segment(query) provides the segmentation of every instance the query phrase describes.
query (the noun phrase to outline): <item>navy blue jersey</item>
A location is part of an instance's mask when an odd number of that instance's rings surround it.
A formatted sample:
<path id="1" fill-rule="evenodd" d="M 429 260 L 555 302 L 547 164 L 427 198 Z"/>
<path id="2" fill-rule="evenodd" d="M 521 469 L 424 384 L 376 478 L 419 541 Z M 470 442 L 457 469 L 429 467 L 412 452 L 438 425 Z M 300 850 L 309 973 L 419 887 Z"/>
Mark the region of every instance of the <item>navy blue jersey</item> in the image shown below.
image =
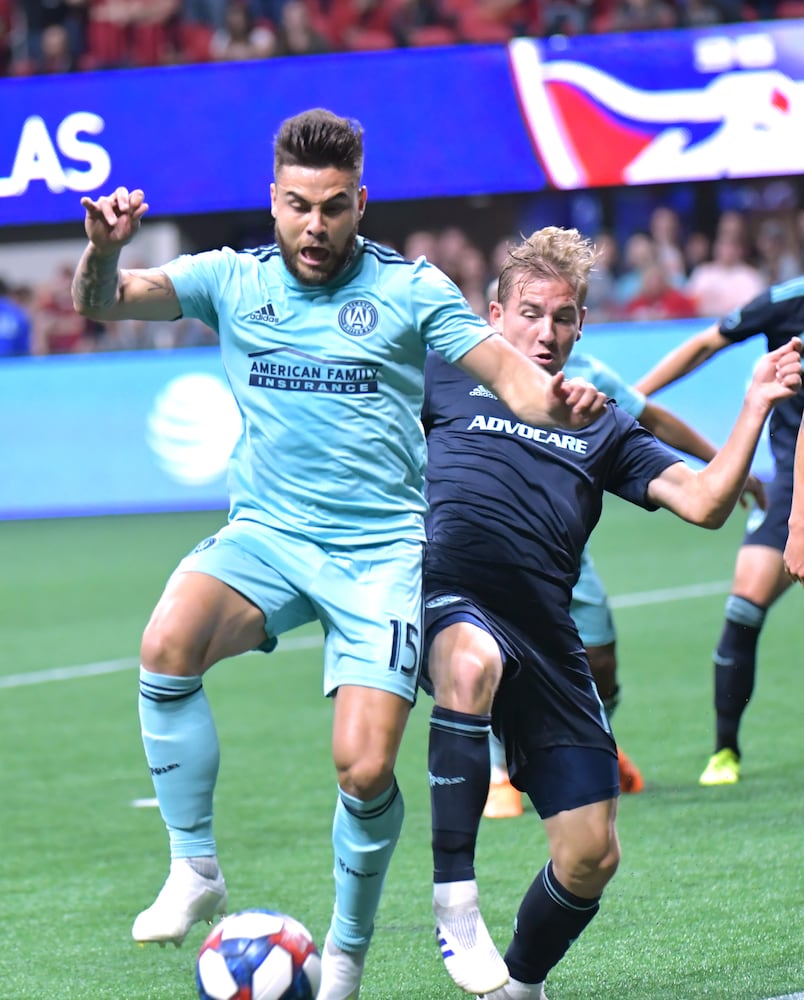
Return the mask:
<path id="1" fill-rule="evenodd" d="M 645 496 L 650 482 L 680 458 L 611 401 L 602 417 L 581 432 L 539 428 L 521 423 L 503 403 L 459 369 L 431 352 L 426 363 L 423 421 L 428 440 L 427 497 L 430 507 L 427 518 L 426 591 L 452 590 L 478 597 L 483 606 L 530 632 L 536 608 L 550 613 L 551 628 L 540 638 L 565 649 L 579 646 L 569 610 L 572 589 L 577 579 L 582 551 L 600 516 L 604 491 L 609 491 L 648 510 L 656 509 Z"/>
<path id="2" fill-rule="evenodd" d="M 771 287 L 741 307 L 728 314 L 719 324 L 719 331 L 723 337 L 735 343 L 741 342 L 759 334 L 764 334 L 770 351 L 785 344 L 794 336 L 804 336 L 804 275 Z M 792 465 L 797 434 L 804 410 L 804 392 L 799 392 L 796 396 L 779 404 L 772 412 L 769 423 L 769 437 L 772 452 L 777 465 Z"/>

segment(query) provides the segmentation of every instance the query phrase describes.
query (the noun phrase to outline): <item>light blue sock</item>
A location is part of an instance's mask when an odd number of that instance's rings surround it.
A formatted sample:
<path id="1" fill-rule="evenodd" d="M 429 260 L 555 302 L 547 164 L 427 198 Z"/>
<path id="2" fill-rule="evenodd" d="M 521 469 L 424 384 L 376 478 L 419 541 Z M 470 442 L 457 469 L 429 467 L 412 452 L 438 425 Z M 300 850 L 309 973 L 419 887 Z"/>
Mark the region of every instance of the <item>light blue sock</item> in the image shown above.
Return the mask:
<path id="1" fill-rule="evenodd" d="M 162 817 L 169 832 L 171 859 L 216 855 L 216 848 L 212 829 L 213 797 L 219 764 L 219 747 L 216 729 L 200 677 L 176 677 L 152 673 L 140 667 L 139 711 L 143 743 Z"/>
<path id="2" fill-rule="evenodd" d="M 364 802 L 340 790 L 333 825 L 333 845 L 335 857 L 335 908 L 331 926 L 331 935 L 336 945 L 347 951 L 363 951 L 368 947 L 389 864 L 401 830 L 404 814 L 404 801 L 395 780 L 388 790 L 373 800 Z"/>

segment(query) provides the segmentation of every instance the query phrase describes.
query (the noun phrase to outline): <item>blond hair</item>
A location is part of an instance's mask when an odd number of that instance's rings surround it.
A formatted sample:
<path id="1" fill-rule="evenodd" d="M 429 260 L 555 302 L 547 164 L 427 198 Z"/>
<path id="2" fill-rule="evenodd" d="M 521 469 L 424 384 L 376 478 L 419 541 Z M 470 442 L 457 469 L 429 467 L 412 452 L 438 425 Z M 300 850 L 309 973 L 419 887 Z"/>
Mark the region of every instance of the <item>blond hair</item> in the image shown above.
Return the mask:
<path id="1" fill-rule="evenodd" d="M 506 258 L 500 273 L 497 286 L 497 300 L 504 305 L 510 296 L 516 281 L 524 282 L 538 278 L 550 280 L 564 280 L 573 290 L 578 307 L 582 307 L 586 297 L 590 272 L 598 258 L 598 252 L 591 241 L 580 234 L 578 230 L 549 226 L 536 231 L 519 243 L 509 246 Z"/>

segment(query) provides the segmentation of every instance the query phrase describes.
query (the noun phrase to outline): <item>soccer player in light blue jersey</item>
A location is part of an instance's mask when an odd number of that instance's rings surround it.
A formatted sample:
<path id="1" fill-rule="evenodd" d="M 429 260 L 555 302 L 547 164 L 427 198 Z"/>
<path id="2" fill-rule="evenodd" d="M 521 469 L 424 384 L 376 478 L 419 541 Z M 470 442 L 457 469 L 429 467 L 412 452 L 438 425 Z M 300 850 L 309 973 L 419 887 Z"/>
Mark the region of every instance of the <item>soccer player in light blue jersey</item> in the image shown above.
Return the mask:
<path id="1" fill-rule="evenodd" d="M 109 196 L 82 199 L 89 242 L 76 271 L 72 290 L 77 311 L 98 320 L 200 318 L 218 332 L 225 369 L 242 416 L 242 433 L 231 458 L 229 523 L 187 556 L 171 576 L 142 637 L 139 708 L 144 746 L 170 843 L 171 871 L 155 902 L 135 919 L 132 934 L 139 942 L 181 943 L 192 925 L 226 910 L 227 890 L 220 870 L 211 819 L 220 748 L 201 677 L 215 662 L 253 649 L 272 650 L 280 633 L 317 619 L 325 631 L 324 692 L 333 699 L 333 754 L 338 790 L 333 827 L 335 908 L 323 952 L 320 1000 L 357 998 L 382 887 L 403 820 L 403 800 L 394 777 L 395 760 L 417 686 L 420 661 L 425 442 L 420 419 L 427 348 L 467 370 L 528 422 L 579 428 L 603 414 L 606 399 L 590 385 L 541 370 L 473 314 L 455 284 L 422 258 L 414 262 L 357 234 L 368 196 L 362 182 L 362 127 L 319 108 L 283 121 L 275 140 L 271 205 L 276 244 L 244 253 L 226 249 L 185 256 L 154 269 L 119 269 L 119 251 L 133 237 L 148 206 L 142 191 L 119 187 Z"/>

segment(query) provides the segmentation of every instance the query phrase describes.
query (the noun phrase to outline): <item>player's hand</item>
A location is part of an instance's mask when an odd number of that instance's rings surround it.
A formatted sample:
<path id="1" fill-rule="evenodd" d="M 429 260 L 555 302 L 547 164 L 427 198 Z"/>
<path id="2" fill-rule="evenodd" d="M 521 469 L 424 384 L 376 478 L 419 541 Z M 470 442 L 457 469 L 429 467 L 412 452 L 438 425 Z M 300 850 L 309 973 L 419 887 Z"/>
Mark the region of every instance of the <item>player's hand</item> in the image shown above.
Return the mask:
<path id="1" fill-rule="evenodd" d="M 773 406 L 797 394 L 802 386 L 801 355 L 802 351 L 802 342 L 800 338 L 794 337 L 783 346 L 766 354 L 757 364 L 749 391 L 749 396 L 756 394 L 766 405 Z"/>
<path id="2" fill-rule="evenodd" d="M 586 380 L 579 378 L 566 379 L 564 372 L 559 372 L 551 377 L 548 398 L 548 408 L 551 415 L 559 425 L 573 429 L 580 429 L 586 427 L 601 416 L 605 410 L 607 402 L 607 396 Z"/>
<path id="3" fill-rule="evenodd" d="M 753 503 L 761 510 L 767 510 L 767 498 L 764 484 L 758 477 L 753 474 L 749 474 L 739 500 L 740 507 L 747 510 L 751 505 L 751 498 L 753 498 Z"/>
<path id="4" fill-rule="evenodd" d="M 783 554 L 784 569 L 790 579 L 800 583 L 804 582 L 804 528 L 798 530 L 794 529 L 789 530 L 788 539 Z"/>
<path id="5" fill-rule="evenodd" d="M 118 187 L 110 196 L 101 196 L 96 202 L 86 196 L 81 199 L 81 204 L 85 210 L 85 231 L 90 242 L 99 250 L 112 249 L 118 250 L 132 239 L 140 227 L 140 220 L 149 207 L 144 198 L 144 193 L 140 188 L 130 191 L 124 187 Z"/>

